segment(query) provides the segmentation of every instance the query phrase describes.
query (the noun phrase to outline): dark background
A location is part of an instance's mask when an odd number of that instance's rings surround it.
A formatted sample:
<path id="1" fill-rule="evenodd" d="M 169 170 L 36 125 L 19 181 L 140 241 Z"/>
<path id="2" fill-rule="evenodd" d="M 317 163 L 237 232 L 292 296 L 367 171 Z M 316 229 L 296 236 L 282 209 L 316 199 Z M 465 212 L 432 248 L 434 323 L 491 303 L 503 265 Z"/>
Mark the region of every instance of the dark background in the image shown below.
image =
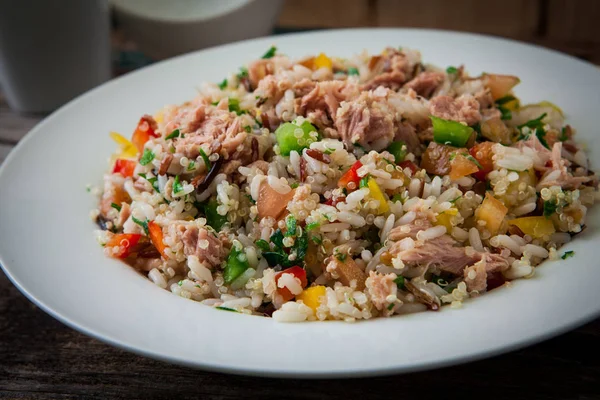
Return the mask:
<path id="1" fill-rule="evenodd" d="M 600 339 L 600 319 L 551 340 L 501 356 L 460 366 L 425 372 L 386 377 L 340 380 L 291 380 L 244 377 L 199 371 L 156 361 L 116 349 L 74 331 L 45 314 L 20 294 L 4 275 L 0 273 L 0 399 L 152 399 L 159 398 L 176 399 L 199 398 L 232 399 L 256 398 L 267 399 L 356 399 L 377 398 L 410 399 L 444 399 L 462 397 L 486 399 L 600 399 L 600 363 L 595 353 Z M 600 17 L 600 0 L 504 0 L 498 1 L 450 0 L 287 0 L 274 34 L 312 29 L 364 26 L 423 27 L 477 32 L 513 38 L 557 49 L 600 65 L 600 34 L 597 27 Z M 21 136 L 40 120 L 41 116 L 18 115 L 9 110 L 0 95 L 0 164 Z M 115 22 L 113 37 L 115 74 L 125 73 L 153 61 L 140 53 Z M 441 328 L 440 341 L 448 333 Z M 268 348 L 269 338 L 263 338 L 264 345 Z"/>

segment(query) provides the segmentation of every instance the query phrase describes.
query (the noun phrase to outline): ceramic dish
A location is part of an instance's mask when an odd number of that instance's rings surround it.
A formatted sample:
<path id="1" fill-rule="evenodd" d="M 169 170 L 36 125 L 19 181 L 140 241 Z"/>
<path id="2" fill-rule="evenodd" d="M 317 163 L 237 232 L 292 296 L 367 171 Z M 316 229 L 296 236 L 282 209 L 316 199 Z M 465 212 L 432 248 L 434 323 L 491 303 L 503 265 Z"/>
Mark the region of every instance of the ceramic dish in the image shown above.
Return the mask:
<path id="1" fill-rule="evenodd" d="M 562 249 L 576 252 L 574 258 L 542 264 L 533 278 L 513 282 L 512 286 L 498 289 L 455 309 L 354 323 L 323 322 L 306 324 L 279 324 L 270 319 L 220 311 L 178 297 L 160 289 L 121 262 L 105 258 L 92 233 L 96 226 L 87 216 L 97 200 L 84 190 L 88 184 L 97 184 L 114 146 L 106 132 L 131 130 L 140 115 L 192 97 L 199 82 L 221 80 L 225 71 L 233 71 L 273 45 L 293 57 L 322 52 L 345 56 L 366 49 L 374 53 L 388 46 L 405 46 L 421 50 L 425 61 L 442 66 L 466 64 L 473 76 L 485 70 L 515 75 L 523 80 L 516 93 L 525 103 L 547 99 L 561 105 L 567 116 L 567 121 L 577 128 L 579 141 L 587 143 L 593 169 L 600 144 L 593 141 L 597 124 L 595 113 L 600 105 L 600 72 L 596 67 L 555 52 L 506 40 L 443 31 L 379 29 L 327 31 L 253 40 L 210 49 L 169 60 L 109 82 L 66 105 L 34 128 L 9 156 L 0 170 L 0 263 L 12 282 L 34 303 L 69 326 L 108 343 L 147 356 L 194 367 L 243 374 L 304 377 L 322 377 L 383 374 L 439 367 L 490 356 L 537 342 L 592 319 L 600 312 L 600 303 L 596 298 L 597 264 L 594 245 L 600 238 L 600 214 L 595 207 L 588 216 L 588 229 Z"/>

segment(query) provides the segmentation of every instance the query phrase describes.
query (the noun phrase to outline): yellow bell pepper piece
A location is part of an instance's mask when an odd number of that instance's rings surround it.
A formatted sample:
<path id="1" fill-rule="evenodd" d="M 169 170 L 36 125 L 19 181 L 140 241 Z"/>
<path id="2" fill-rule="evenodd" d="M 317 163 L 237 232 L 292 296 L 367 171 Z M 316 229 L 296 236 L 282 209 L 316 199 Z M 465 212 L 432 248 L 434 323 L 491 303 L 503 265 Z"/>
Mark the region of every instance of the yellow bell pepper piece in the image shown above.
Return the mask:
<path id="1" fill-rule="evenodd" d="M 485 198 L 481 205 L 476 212 L 476 218 L 486 222 L 486 229 L 493 235 L 497 233 L 508 211 L 507 207 L 501 202 L 488 193 L 487 193 Z"/>
<path id="2" fill-rule="evenodd" d="M 325 286 L 314 286 L 306 289 L 300 294 L 296 296 L 296 300 L 301 300 L 305 305 L 309 307 L 316 313 L 318 307 L 319 307 L 321 300 L 326 294 L 326 290 Z"/>
<path id="3" fill-rule="evenodd" d="M 320 53 L 314 60 L 314 65 L 316 69 L 322 68 L 324 67 L 330 69 L 332 69 L 332 60 L 323 53 Z"/>
<path id="4" fill-rule="evenodd" d="M 116 157 L 121 158 L 135 158 L 138 153 L 136 146 L 130 141 L 118 133 L 116 132 L 110 132 L 110 136 L 119 146 L 121 153 Z"/>
<path id="5" fill-rule="evenodd" d="M 158 111 L 154 116 L 154 120 L 159 124 L 163 122 L 164 118 L 164 114 L 163 111 Z"/>
<path id="6" fill-rule="evenodd" d="M 543 216 L 533 216 L 531 217 L 523 217 L 508 221 L 508 224 L 517 226 L 522 232 L 536 238 L 541 238 L 541 237 L 555 233 L 555 228 L 552 221 Z"/>
<path id="7" fill-rule="evenodd" d="M 447 232 L 447 233 L 451 233 L 453 227 L 451 223 L 451 218 L 456 215 L 457 215 L 458 211 L 456 208 L 451 208 L 437 215 L 436 220 L 436 225 L 441 225 L 445 227 Z"/>
<path id="8" fill-rule="evenodd" d="M 389 207 L 386 199 L 383 193 L 380 188 L 376 182 L 374 178 L 368 177 L 368 189 L 369 187 L 371 197 L 375 200 L 378 200 L 379 202 L 378 214 L 383 214 L 389 212 Z"/>

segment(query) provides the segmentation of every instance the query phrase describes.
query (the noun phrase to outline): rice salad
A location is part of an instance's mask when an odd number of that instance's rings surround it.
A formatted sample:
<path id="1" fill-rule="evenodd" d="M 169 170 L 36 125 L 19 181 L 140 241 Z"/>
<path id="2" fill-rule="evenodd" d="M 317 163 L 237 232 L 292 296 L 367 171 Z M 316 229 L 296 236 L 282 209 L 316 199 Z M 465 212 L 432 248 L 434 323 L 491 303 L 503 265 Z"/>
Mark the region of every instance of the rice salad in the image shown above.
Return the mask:
<path id="1" fill-rule="evenodd" d="M 261 57 L 217 83 L 204 83 L 195 99 L 141 117 L 130 140 L 116 132 L 109 133 L 119 146 L 100 187 L 94 189 L 100 204 L 91 216 L 99 226 L 97 238 L 107 256 L 122 260 L 160 287 L 178 295 L 222 310 L 273 317 L 276 321 L 358 320 L 461 306 L 463 301 L 518 279 L 533 277 L 536 267 L 546 259 L 564 259 L 575 254 L 558 250 L 585 228 L 586 211 L 598 197 L 596 174 L 590 170 L 584 148 L 574 141 L 575 130 L 567 124 L 560 108 L 548 101 L 523 106 L 512 90 L 520 82 L 516 76 L 492 74 L 469 76 L 462 66 L 441 68 L 422 63 L 418 50 L 387 48 L 375 56 L 364 52 L 347 59 L 323 54 L 292 60 L 272 47 Z"/>

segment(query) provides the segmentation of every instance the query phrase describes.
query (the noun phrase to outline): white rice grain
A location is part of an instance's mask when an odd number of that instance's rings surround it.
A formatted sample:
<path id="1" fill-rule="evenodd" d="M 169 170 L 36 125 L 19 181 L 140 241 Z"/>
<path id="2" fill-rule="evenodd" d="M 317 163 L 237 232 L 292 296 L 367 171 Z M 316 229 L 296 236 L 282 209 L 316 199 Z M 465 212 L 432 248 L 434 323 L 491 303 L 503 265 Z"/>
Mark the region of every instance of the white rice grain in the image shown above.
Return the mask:
<path id="1" fill-rule="evenodd" d="M 419 231 L 416 236 L 418 240 L 425 241 L 434 239 L 443 235 L 446 233 L 446 228 L 442 225 L 438 225 L 440 226 L 435 226 L 427 229 Z"/>
<path id="2" fill-rule="evenodd" d="M 469 231 L 469 242 L 472 247 L 477 251 L 482 252 L 484 251 L 483 245 L 480 236 L 479 231 L 475 228 L 471 228 Z"/>

